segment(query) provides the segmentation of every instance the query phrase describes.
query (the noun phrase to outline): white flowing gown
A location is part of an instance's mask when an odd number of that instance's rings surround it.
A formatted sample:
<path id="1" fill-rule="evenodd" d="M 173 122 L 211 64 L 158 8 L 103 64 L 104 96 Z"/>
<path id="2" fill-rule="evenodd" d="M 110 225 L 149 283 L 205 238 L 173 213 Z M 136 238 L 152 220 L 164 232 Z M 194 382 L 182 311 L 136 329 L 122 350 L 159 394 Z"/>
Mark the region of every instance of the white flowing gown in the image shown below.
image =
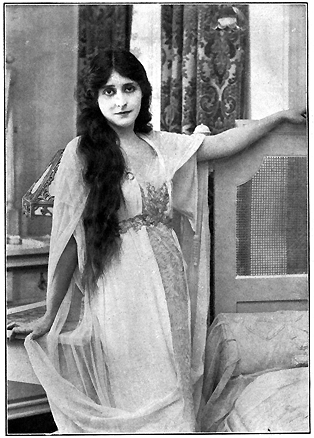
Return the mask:
<path id="1" fill-rule="evenodd" d="M 48 273 L 48 298 L 60 257 L 69 239 L 73 234 L 78 246 L 78 266 L 50 332 L 37 340 L 26 339 L 25 345 L 34 370 L 46 392 L 59 433 L 137 433 L 194 432 L 196 427 L 196 418 L 201 395 L 207 312 L 209 303 L 207 179 L 206 166 L 197 166 L 196 152 L 205 137 L 199 133 L 191 136 L 161 132 L 154 132 L 140 137 L 153 148 L 154 158 L 146 174 L 135 174 L 130 167 L 122 186 L 125 202 L 119 213 L 122 244 L 120 257 L 115 259 L 99 279 L 96 290 L 84 292 L 80 281 L 85 255 L 85 245 L 82 215 L 88 194 L 82 175 L 82 163 L 77 153 L 78 138 L 71 141 L 65 149 L 54 183 L 54 213 Z M 174 208 L 181 214 L 180 227 L 182 250 L 171 223 Z M 185 262 L 182 252 L 187 254 Z"/>

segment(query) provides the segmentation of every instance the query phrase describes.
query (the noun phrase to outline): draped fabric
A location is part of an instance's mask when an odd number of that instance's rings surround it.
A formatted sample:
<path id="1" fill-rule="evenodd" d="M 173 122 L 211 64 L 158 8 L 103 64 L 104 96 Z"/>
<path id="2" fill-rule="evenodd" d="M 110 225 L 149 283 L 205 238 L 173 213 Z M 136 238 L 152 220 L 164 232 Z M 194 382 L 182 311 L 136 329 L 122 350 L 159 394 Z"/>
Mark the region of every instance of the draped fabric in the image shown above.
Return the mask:
<path id="1" fill-rule="evenodd" d="M 164 5 L 162 9 L 162 73 L 161 96 L 161 129 L 174 132 L 192 133 L 196 125 L 203 123 L 208 126 L 213 134 L 226 130 L 234 126 L 236 119 L 243 118 L 245 96 L 244 95 L 244 67 L 247 60 L 247 43 L 246 22 L 247 6 L 236 7 L 220 5 L 179 5 L 172 6 Z"/>
<path id="2" fill-rule="evenodd" d="M 201 392 L 204 367 L 206 320 L 208 305 L 208 275 L 204 262 L 206 258 L 207 211 L 202 198 L 206 192 L 206 180 L 202 175 L 207 171 L 196 163 L 196 152 L 205 137 L 199 134 L 189 136 L 163 132 L 153 132 L 140 137 L 152 148 L 154 157 L 149 166 L 141 166 L 141 171 L 135 173 L 131 157 L 126 156 L 128 169 L 122 188 L 125 202 L 119 211 L 121 230 L 121 252 L 99 279 L 94 291 L 85 290 L 81 283 L 81 275 L 84 264 L 85 242 L 82 214 L 89 192 L 82 178 L 83 163 L 77 152 L 78 137 L 65 148 L 52 190 L 55 200 L 48 273 L 48 300 L 60 267 L 60 257 L 71 235 L 76 239 L 78 250 L 78 266 L 49 333 L 35 341 L 27 337 L 25 344 L 33 368 L 40 382 L 46 391 L 50 406 L 60 433 L 194 432 L 195 428 L 195 417 L 201 402 Z M 190 233 L 184 232 L 182 247 L 194 248 L 190 262 L 184 263 L 177 237 L 165 219 L 171 219 L 174 207 L 186 218 Z M 189 277 L 196 286 L 196 290 L 186 288 Z"/>
<path id="3" fill-rule="evenodd" d="M 114 5 L 107 5 L 102 4 L 98 5 L 79 5 L 79 65 L 84 65 L 90 56 L 96 51 L 109 48 L 120 48 L 129 49 L 129 43 L 131 32 L 132 6 Z"/>

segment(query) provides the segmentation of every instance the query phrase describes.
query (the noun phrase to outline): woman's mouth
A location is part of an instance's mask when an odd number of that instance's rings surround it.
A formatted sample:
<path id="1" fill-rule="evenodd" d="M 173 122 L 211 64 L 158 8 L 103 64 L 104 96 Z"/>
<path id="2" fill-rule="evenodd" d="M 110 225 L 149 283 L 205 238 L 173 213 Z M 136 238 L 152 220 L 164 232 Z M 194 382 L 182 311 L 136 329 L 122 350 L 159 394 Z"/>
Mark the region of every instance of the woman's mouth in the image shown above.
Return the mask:
<path id="1" fill-rule="evenodd" d="M 127 110 L 129 111 L 124 111 L 116 113 L 116 115 L 126 115 L 131 113 L 131 110 Z"/>

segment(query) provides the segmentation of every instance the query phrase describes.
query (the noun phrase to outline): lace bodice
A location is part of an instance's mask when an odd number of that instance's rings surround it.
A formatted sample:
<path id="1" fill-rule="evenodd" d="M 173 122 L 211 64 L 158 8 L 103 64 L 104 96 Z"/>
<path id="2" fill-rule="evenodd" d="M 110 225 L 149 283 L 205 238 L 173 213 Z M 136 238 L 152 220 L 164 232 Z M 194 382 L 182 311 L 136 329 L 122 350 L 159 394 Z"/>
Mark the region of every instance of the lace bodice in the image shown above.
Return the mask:
<path id="1" fill-rule="evenodd" d="M 143 214 L 148 215 L 156 219 L 156 220 L 161 219 L 166 216 L 169 209 L 169 193 L 168 188 L 165 182 L 161 187 L 156 189 L 155 186 L 150 183 L 148 183 L 145 190 L 141 186 L 142 204 Z"/>
<path id="2" fill-rule="evenodd" d="M 141 213 L 127 219 L 120 221 L 120 232 L 125 233 L 131 228 L 137 231 L 143 226 L 156 226 L 160 223 L 171 227 L 170 206 L 170 198 L 168 186 L 165 181 L 158 189 L 152 183 L 147 183 L 144 185 L 139 185 L 142 204 L 142 211 Z"/>

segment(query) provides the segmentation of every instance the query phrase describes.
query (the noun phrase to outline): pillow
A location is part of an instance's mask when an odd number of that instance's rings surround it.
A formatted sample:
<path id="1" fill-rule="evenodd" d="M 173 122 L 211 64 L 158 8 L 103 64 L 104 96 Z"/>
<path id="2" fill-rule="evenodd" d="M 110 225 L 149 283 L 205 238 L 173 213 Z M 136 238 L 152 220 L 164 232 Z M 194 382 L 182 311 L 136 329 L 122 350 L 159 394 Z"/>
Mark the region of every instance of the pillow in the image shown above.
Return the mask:
<path id="1" fill-rule="evenodd" d="M 221 353 L 224 357 L 234 356 L 234 350 L 236 345 L 238 360 L 232 374 L 233 376 L 237 376 L 241 374 L 249 374 L 271 369 L 293 368 L 308 365 L 308 352 L 309 330 L 308 311 L 278 311 L 276 312 L 233 314 L 221 314 L 217 317 L 224 330 L 224 340 Z"/>
<path id="2" fill-rule="evenodd" d="M 269 372 L 259 376 L 251 383 L 246 387 L 235 402 L 233 408 L 227 417 L 217 428 L 215 432 L 244 433 L 242 432 L 261 433 L 282 433 L 309 432 L 309 372 L 307 368 L 300 369 L 288 369 Z"/>

